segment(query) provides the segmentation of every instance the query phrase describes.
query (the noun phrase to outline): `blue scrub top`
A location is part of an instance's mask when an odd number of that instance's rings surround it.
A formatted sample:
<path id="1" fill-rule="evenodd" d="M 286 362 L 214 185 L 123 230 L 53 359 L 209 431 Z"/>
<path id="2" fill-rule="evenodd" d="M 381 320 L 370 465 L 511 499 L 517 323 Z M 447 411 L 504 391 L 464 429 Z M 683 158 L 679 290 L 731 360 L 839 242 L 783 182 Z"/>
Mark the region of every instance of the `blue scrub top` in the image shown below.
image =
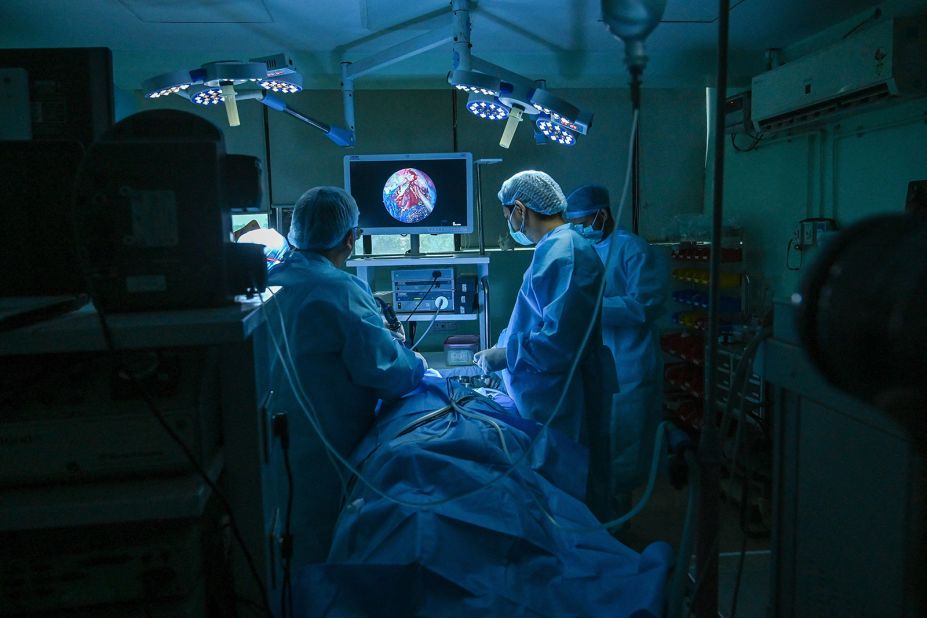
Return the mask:
<path id="1" fill-rule="evenodd" d="M 525 273 L 508 326 L 500 336 L 496 346 L 507 348 L 507 367 L 503 374 L 506 388 L 515 401 L 521 415 L 544 423 L 550 417 L 566 385 L 567 375 L 591 319 L 596 315 L 597 295 L 603 274 L 603 266 L 593 246 L 573 230 L 568 223 L 551 230 L 537 243 L 533 259 Z M 563 405 L 550 425 L 577 441 L 588 443 L 586 420 L 591 413 L 595 418 L 607 414 L 602 408 L 613 390 L 609 381 L 614 375 L 610 357 L 602 346 L 600 324 L 597 317 L 585 355 L 570 385 Z"/>
<path id="2" fill-rule="evenodd" d="M 278 299 L 294 365 L 303 390 L 311 400 L 326 438 L 347 458 L 371 427 L 378 399 L 393 400 L 414 389 L 422 379 L 425 367 L 412 351 L 400 345 L 383 325 L 383 318 L 367 284 L 358 278 L 337 268 L 326 257 L 314 253 L 293 251 L 284 262 L 269 273 L 269 285 L 283 286 Z M 294 546 L 294 564 L 325 560 L 342 497 L 342 482 L 319 438 L 304 414 L 282 369 L 279 357 L 273 360 L 273 383 L 278 394 L 273 410 L 288 412 L 290 421 L 291 457 L 296 489 L 293 510 L 293 527 L 299 539 Z M 282 346 L 281 317 L 272 308 L 268 315 L 278 342 Z"/>

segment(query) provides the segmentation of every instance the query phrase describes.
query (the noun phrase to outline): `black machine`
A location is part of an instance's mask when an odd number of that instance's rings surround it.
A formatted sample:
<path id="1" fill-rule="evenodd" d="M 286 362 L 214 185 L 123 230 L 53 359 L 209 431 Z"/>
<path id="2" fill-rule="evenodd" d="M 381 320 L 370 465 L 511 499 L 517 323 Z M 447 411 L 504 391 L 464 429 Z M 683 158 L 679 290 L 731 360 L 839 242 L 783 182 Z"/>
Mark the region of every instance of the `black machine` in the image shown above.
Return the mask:
<path id="1" fill-rule="evenodd" d="M 47 48 L 43 49 L 0 49 L 0 67 L 25 71 L 30 113 L 31 138 L 38 140 L 70 140 L 88 146 L 113 124 L 114 114 L 112 55 L 108 48 Z"/>
<path id="2" fill-rule="evenodd" d="M 222 132 L 208 121 L 191 113 L 171 110 L 155 110 L 138 113 L 116 124 L 88 149 L 78 177 L 74 213 L 78 251 L 96 304 L 107 311 L 123 311 L 207 307 L 226 304 L 234 295 L 264 290 L 267 279 L 262 246 L 230 243 L 231 223 L 230 210 L 257 210 L 261 202 L 261 164 L 255 157 L 226 154 Z"/>

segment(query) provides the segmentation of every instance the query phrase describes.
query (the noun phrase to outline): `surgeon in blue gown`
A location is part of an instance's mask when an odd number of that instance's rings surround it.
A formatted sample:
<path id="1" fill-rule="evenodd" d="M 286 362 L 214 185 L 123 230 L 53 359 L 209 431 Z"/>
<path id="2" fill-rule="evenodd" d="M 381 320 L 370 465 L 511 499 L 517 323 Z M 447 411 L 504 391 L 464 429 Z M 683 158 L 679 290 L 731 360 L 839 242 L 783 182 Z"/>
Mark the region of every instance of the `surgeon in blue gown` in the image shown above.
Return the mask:
<path id="1" fill-rule="evenodd" d="M 382 315 L 366 283 L 340 269 L 353 252 L 357 234 L 358 211 L 354 198 L 338 187 L 316 187 L 306 192 L 296 203 L 287 239 L 292 248 L 283 263 L 269 271 L 269 285 L 283 287 L 277 298 L 283 316 L 270 307 L 267 314 L 279 345 L 285 344 L 281 330 L 284 326 L 291 370 L 288 377 L 276 355 L 273 364 L 273 381 L 277 397 L 272 409 L 288 412 L 295 499 L 293 507 L 294 565 L 325 560 L 343 496 L 343 471 L 326 452 L 317 433 L 308 420 L 296 395 L 298 384 L 311 402 L 323 433 L 334 448 L 347 458 L 372 426 L 378 400 L 393 400 L 417 387 L 427 367 L 423 358 L 400 344 L 383 323 Z"/>
<path id="2" fill-rule="evenodd" d="M 563 404 L 549 425 L 575 440 L 591 447 L 590 480 L 598 470 L 596 443 L 607 435 L 607 403 L 615 388 L 611 358 L 602 345 L 597 306 L 603 267 L 594 249 L 562 218 L 567 202 L 558 184 L 544 172 L 530 170 L 518 173 L 504 182 L 498 194 L 512 237 L 521 245 L 536 245 L 533 259 L 524 275 L 508 325 L 493 348 L 479 352 L 474 361 L 485 371 L 501 371 L 507 391 L 514 400 L 521 415 L 543 423 L 550 419 L 564 390 Z M 591 321 L 592 332 L 574 377 L 568 385 L 568 373 Z"/>
<path id="3" fill-rule="evenodd" d="M 612 474 L 612 494 L 617 497 L 619 513 L 630 509 L 630 493 L 646 480 L 653 451 L 655 432 L 662 416 L 663 362 L 656 322 L 662 312 L 668 291 L 668 274 L 646 240 L 616 225 L 611 213 L 608 190 L 601 185 L 585 185 L 572 192 L 567 199 L 566 217 L 587 240 L 591 241 L 603 264 L 612 252 L 605 274 L 606 286 L 602 309 L 602 328 L 604 341 L 614 357 L 620 392 L 613 398 L 610 419 Z"/>

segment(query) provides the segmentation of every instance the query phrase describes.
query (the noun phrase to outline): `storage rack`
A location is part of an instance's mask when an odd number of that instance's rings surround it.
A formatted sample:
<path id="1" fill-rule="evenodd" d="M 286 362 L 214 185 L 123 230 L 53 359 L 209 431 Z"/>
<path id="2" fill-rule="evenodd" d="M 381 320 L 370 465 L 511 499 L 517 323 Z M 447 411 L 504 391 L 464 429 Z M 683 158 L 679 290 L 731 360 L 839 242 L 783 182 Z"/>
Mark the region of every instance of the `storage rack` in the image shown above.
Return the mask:
<path id="1" fill-rule="evenodd" d="M 673 323 L 682 328 L 665 333 L 660 340 L 663 351 L 674 361 L 666 364 L 664 375 L 665 390 L 664 399 L 667 416 L 693 432 L 700 429 L 703 415 L 705 351 L 705 335 L 707 319 L 710 244 L 697 242 L 683 242 L 674 246 L 671 256 L 673 261 L 671 276 L 675 284 L 672 294 L 672 300 L 681 306 L 672 315 Z M 735 324 L 744 323 L 747 312 L 747 278 L 742 269 L 743 253 L 741 246 L 722 249 L 721 300 L 720 330 L 722 334 L 730 334 Z"/>
<path id="2" fill-rule="evenodd" d="M 680 307 L 673 314 L 673 322 L 682 328 L 664 333 L 661 338 L 661 346 L 671 361 L 667 362 L 664 375 L 665 391 L 665 415 L 692 432 L 698 432 L 702 425 L 705 402 L 706 342 L 710 244 L 697 242 L 684 242 L 676 245 L 672 252 L 674 289 L 671 297 Z M 722 491 L 724 496 L 736 504 L 740 502 L 744 483 L 748 483 L 750 532 L 761 535 L 768 532 L 770 509 L 769 446 L 758 444 L 768 425 L 765 385 L 751 367 L 744 398 L 733 407 L 731 417 L 724 426 L 723 447 L 729 459 L 733 453 L 738 423 L 744 423 L 745 436 L 735 470 L 726 465 L 723 470 Z M 748 319 L 749 275 L 743 270 L 743 246 L 722 248 L 720 283 L 720 332 L 725 340 L 731 338 L 735 330 L 743 328 Z M 717 364 L 713 369 L 716 377 L 718 418 L 722 416 L 732 394 L 736 370 L 744 349 L 744 344 L 722 342 L 718 348 Z M 749 470 L 742 464 L 749 458 Z"/>

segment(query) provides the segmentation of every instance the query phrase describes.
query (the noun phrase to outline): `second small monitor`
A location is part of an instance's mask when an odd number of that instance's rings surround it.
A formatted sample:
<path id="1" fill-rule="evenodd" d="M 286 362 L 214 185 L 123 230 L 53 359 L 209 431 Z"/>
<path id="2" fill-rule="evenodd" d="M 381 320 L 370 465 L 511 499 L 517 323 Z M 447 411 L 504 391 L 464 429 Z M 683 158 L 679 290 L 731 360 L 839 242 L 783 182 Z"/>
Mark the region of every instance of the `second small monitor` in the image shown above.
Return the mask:
<path id="1" fill-rule="evenodd" d="M 473 233 L 472 182 L 472 153 L 438 153 L 434 154 L 348 155 L 344 159 L 345 189 L 355 198 L 360 212 L 359 223 L 365 234 L 454 234 Z"/>

